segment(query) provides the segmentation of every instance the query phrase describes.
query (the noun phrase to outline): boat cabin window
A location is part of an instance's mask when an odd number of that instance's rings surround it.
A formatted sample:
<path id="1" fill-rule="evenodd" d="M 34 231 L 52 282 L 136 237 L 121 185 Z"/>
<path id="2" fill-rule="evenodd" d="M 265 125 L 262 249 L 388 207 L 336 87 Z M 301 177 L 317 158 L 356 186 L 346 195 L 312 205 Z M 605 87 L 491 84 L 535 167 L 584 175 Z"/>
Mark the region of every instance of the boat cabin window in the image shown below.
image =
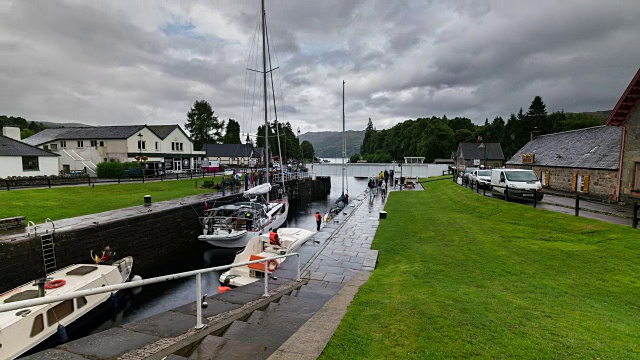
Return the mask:
<path id="1" fill-rule="evenodd" d="M 73 300 L 67 300 L 63 302 L 48 310 L 47 311 L 47 318 L 48 326 L 52 326 L 69 315 L 73 313 L 74 309 Z"/>
<path id="2" fill-rule="evenodd" d="M 76 308 L 79 309 L 86 305 L 87 303 L 87 299 L 84 297 L 79 297 L 81 298 L 76 298 Z"/>
<path id="3" fill-rule="evenodd" d="M 44 325 L 43 316 L 42 314 L 38 314 L 34 319 L 34 320 L 31 331 L 30 337 L 33 337 L 37 335 L 44 330 Z"/>

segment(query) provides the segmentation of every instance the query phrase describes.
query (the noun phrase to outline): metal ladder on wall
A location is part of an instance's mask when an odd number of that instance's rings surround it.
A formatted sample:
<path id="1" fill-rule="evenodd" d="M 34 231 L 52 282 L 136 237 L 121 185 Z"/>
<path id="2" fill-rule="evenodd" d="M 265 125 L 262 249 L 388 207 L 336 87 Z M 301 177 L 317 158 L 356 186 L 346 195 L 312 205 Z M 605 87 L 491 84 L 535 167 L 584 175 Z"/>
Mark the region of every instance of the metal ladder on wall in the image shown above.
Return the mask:
<path id="1" fill-rule="evenodd" d="M 53 227 L 51 232 L 47 229 L 45 233 L 40 235 L 43 257 L 44 264 L 45 276 L 57 270 L 57 266 L 55 252 L 54 236 L 55 230 L 55 226 L 53 222 L 48 217 L 45 222 L 45 226 L 50 221 Z"/>

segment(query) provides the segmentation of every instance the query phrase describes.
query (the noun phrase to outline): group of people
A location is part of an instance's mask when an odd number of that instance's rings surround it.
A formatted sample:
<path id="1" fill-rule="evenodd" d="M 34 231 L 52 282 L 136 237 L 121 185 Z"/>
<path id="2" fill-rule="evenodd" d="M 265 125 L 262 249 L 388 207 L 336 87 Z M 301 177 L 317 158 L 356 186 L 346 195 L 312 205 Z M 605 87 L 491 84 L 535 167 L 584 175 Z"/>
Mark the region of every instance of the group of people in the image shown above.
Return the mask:
<path id="1" fill-rule="evenodd" d="M 223 176 L 219 187 L 213 187 L 221 189 L 222 196 L 225 196 L 228 187 L 232 193 L 236 193 L 236 189 L 244 184 L 244 189 L 245 191 L 251 188 L 264 182 L 264 171 L 254 171 L 250 173 L 238 174 L 229 177 Z"/>
<path id="2" fill-rule="evenodd" d="M 381 194 L 383 198 L 387 195 L 387 190 L 389 187 L 389 181 L 393 182 L 394 173 L 393 170 L 389 171 L 385 170 L 380 172 L 377 176 L 372 176 L 369 178 L 368 185 L 370 197 L 370 201 L 373 201 L 374 197 L 379 193 Z"/>

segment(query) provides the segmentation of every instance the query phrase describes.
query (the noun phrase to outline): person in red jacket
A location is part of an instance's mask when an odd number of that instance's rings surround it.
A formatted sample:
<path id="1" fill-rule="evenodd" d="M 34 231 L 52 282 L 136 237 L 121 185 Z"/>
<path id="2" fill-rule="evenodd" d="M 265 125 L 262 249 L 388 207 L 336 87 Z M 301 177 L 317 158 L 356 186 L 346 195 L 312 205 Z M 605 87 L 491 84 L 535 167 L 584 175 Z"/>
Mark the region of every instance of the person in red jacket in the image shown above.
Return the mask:
<path id="1" fill-rule="evenodd" d="M 225 279 L 222 285 L 218 286 L 218 292 L 219 294 L 224 293 L 227 291 L 231 290 L 231 288 L 229 285 L 229 278 Z"/>
<path id="2" fill-rule="evenodd" d="M 269 235 L 269 240 L 271 245 L 275 245 L 280 246 L 280 242 L 279 237 L 276 231 L 272 229 Z"/>
<path id="3" fill-rule="evenodd" d="M 320 231 L 320 228 L 322 220 L 322 216 L 319 211 L 316 211 L 315 215 L 315 219 L 317 224 L 317 231 Z"/>

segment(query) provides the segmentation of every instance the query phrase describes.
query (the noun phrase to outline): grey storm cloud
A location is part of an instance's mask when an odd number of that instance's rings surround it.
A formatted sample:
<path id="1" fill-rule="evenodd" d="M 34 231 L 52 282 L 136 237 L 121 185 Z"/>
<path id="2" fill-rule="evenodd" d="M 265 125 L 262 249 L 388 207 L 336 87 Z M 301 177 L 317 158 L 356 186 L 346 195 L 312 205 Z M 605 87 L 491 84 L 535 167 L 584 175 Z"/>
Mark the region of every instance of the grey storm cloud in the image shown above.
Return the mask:
<path id="1" fill-rule="evenodd" d="M 304 132 L 340 129 L 342 110 L 342 80 L 346 81 L 346 116 L 348 129 L 363 130 L 369 117 L 377 128 L 387 128 L 403 120 L 434 116 L 467 116 L 477 124 L 527 108 L 535 95 L 542 96 L 549 111 L 590 111 L 611 109 L 639 67 L 640 49 L 638 42 L 640 7 L 632 0 L 607 2 L 587 0 L 581 2 L 484 0 L 440 1 L 331 0 L 323 1 L 280 0 L 267 2 L 267 14 L 273 67 L 279 119 Z M 196 100 L 209 100 L 219 118 L 239 120 L 242 132 L 254 133 L 261 121 L 259 75 L 246 69 L 259 69 L 259 1 L 229 1 L 133 2 L 124 0 L 80 2 L 74 0 L 32 1 L 0 0 L 0 55 L 4 61 L 0 71 L 0 114 L 25 117 L 29 120 L 84 123 L 92 125 L 141 124 L 184 124 L 187 111 Z"/>

